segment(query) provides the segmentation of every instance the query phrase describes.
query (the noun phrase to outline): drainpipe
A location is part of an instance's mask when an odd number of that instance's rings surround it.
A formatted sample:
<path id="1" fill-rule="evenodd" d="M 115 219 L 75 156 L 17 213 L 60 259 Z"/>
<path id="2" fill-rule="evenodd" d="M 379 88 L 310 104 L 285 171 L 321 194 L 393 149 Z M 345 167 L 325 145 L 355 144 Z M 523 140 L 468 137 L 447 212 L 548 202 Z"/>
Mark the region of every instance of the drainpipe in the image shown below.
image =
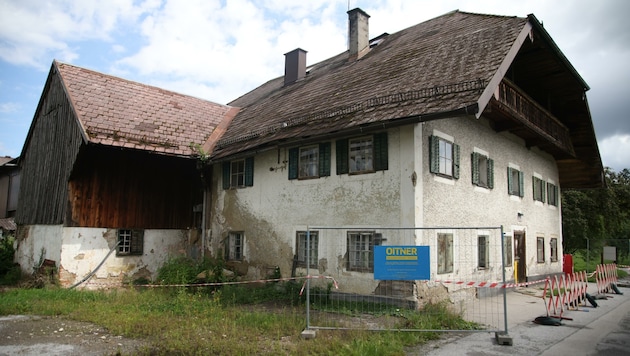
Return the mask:
<path id="1" fill-rule="evenodd" d="M 207 185 L 203 184 L 203 192 L 202 211 L 201 232 L 201 255 L 202 261 L 205 256 L 205 252 L 206 226 L 206 215 L 207 193 L 206 186 Z"/>

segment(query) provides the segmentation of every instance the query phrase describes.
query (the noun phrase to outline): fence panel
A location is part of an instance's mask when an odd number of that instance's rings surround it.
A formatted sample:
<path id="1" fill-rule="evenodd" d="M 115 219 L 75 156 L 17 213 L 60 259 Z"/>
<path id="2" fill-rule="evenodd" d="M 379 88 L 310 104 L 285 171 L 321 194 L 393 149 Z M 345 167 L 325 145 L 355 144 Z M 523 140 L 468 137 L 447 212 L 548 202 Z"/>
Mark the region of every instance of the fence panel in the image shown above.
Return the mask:
<path id="1" fill-rule="evenodd" d="M 310 261 L 297 270 L 298 275 L 306 277 L 305 284 L 307 329 L 345 329 L 423 331 L 491 331 L 507 335 L 507 320 L 505 270 L 503 233 L 501 227 L 388 228 L 378 227 L 332 227 L 310 226 L 307 231 L 305 245 L 303 261 Z M 376 280 L 373 273 L 382 269 L 385 264 L 397 272 L 396 262 L 406 268 L 406 261 L 414 257 L 401 257 L 394 261 L 375 259 L 375 246 L 410 247 L 428 246 L 428 261 L 419 261 L 420 268 L 427 268 L 428 278 L 423 280 L 406 279 L 406 271 L 402 271 L 402 279 Z M 421 314 L 434 314 L 447 320 L 449 316 L 457 315 L 470 322 L 471 328 L 454 330 L 447 321 L 438 328 L 432 327 L 426 328 L 409 327 L 407 320 Z M 399 249 L 398 251 L 416 251 Z"/>

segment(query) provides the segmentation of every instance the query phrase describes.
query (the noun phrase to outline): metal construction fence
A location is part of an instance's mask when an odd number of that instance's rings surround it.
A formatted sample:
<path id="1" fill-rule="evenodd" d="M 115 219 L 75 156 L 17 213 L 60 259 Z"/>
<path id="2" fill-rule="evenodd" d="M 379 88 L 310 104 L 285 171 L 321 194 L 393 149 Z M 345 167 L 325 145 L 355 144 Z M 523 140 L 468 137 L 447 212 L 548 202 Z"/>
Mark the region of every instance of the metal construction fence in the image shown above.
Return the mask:
<path id="1" fill-rule="evenodd" d="M 366 330 L 492 332 L 507 334 L 507 314 L 506 289 L 515 285 L 506 283 L 506 254 L 511 248 L 504 240 L 502 227 L 442 227 L 420 228 L 346 227 L 309 226 L 297 258 L 303 262 L 297 274 L 306 277 L 306 329 L 359 329 Z M 420 327 L 408 321 L 420 315 L 430 315 L 444 322 L 439 326 Z M 471 323 L 452 324 L 447 321 L 454 317 L 460 317 Z"/>

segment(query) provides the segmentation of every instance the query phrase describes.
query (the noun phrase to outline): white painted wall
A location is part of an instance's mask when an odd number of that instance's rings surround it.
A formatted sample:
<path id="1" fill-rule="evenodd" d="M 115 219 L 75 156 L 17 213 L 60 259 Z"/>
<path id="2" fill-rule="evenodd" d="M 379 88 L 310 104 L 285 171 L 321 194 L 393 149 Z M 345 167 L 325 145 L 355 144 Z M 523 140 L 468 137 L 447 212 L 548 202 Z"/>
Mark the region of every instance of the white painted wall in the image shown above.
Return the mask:
<path id="1" fill-rule="evenodd" d="M 63 225 L 33 225 L 35 226 L 20 227 L 18 235 L 15 257 L 15 261 L 19 263 L 23 272 L 30 275 L 39 267 L 39 263 L 45 259 L 56 261 L 57 268 L 60 259 L 61 247 L 61 242 L 60 238 L 63 229 Z"/>
<path id="2" fill-rule="evenodd" d="M 190 239 L 190 232 L 186 230 L 144 230 L 144 253 L 140 256 L 116 256 L 116 250 L 106 257 L 118 239 L 116 229 L 51 226 L 35 225 L 29 227 L 29 232 L 27 237 L 20 241 L 18 260 L 24 271 L 28 272 L 28 268 L 39 259 L 39 252 L 43 246 L 46 250 L 45 258 L 54 260 L 60 272 L 60 281 L 63 286 L 68 287 L 80 281 L 95 269 L 101 262 L 105 260 L 103 264 L 89 280 L 81 286 L 92 289 L 114 286 L 118 286 L 122 283 L 141 277 L 153 280 L 157 277 L 157 271 L 170 257 L 190 255 L 191 249 L 199 248 Z"/>
<path id="3" fill-rule="evenodd" d="M 295 247 L 296 231 L 304 230 L 309 226 L 369 226 L 378 231 L 378 227 L 487 226 L 503 226 L 508 234 L 517 226 L 527 231 L 528 245 L 528 275 L 559 272 L 561 268 L 561 224 L 559 208 L 533 202 L 531 190 L 531 176 L 535 171 L 545 179 L 559 182 L 557 168 L 552 157 L 536 149 L 527 149 L 522 141 L 512 135 L 494 133 L 483 118 L 478 120 L 472 117 L 440 120 L 388 130 L 389 170 L 357 175 L 336 175 L 335 144 L 332 140 L 331 176 L 307 180 L 289 180 L 287 171 L 288 147 L 258 153 L 254 158 L 254 187 L 226 190 L 221 188 L 221 169 L 214 169 L 210 230 L 208 245 L 215 255 L 221 255 L 223 250 L 222 242 L 230 231 L 243 231 L 245 235 L 245 259 L 237 264 L 251 278 L 262 278 L 277 265 L 285 278 L 290 274 Z M 371 273 L 347 272 L 341 263 L 345 250 L 345 232 L 340 232 L 334 242 L 326 242 L 320 232 L 319 249 L 320 259 L 325 258 L 324 269 L 320 263 L 319 273 L 335 277 L 341 285 L 355 292 L 372 293 L 377 283 Z M 428 138 L 435 129 L 452 136 L 461 149 L 461 178 L 454 181 L 437 178 L 429 172 Z M 475 147 L 488 152 L 495 165 L 495 187 L 491 190 L 475 187 L 471 180 L 470 154 Z M 519 199 L 511 198 L 507 192 L 507 166 L 510 162 L 518 164 L 525 173 L 525 198 Z M 536 264 L 536 233 L 545 235 L 547 247 L 545 264 Z M 559 238 L 559 262 L 550 263 L 548 243 L 551 236 Z M 455 252 L 469 255 L 467 261 L 476 258 L 476 250 L 469 247 L 476 242 L 476 234 L 469 242 L 457 241 L 461 249 Z M 492 272 L 482 271 L 488 279 L 500 280 L 501 268 L 494 268 Z M 435 238 L 416 238 L 418 244 L 435 245 Z M 495 262 L 500 260 L 500 252 L 494 251 L 490 256 Z M 436 264 L 432 262 L 432 276 L 436 277 Z M 523 219 L 517 220 L 517 211 L 524 213 Z M 457 279 L 457 275 L 448 275 L 441 278 Z M 513 275 L 513 271 L 508 271 L 507 279 Z M 467 272 L 477 266 L 467 266 Z"/>
<path id="4" fill-rule="evenodd" d="M 424 137 L 428 137 L 438 131 L 450 135 L 461 148 L 460 176 L 458 180 L 444 179 L 431 174 L 424 174 L 424 226 L 503 226 L 507 235 L 511 237 L 514 230 L 524 230 L 526 234 L 527 275 L 531 276 L 561 272 L 562 244 L 560 205 L 556 206 L 534 201 L 532 190 L 532 176 L 536 173 L 545 181 L 550 181 L 559 186 L 558 170 L 554 160 L 550 155 L 535 148 L 527 148 L 521 139 L 508 133 L 498 134 L 488 126 L 487 122 L 483 117 L 479 120 L 472 118 L 465 118 L 441 120 L 423 124 Z M 487 151 L 489 158 L 494 159 L 494 189 L 488 189 L 477 187 L 472 184 L 471 163 L 471 154 L 475 148 Z M 508 195 L 507 180 L 507 166 L 516 165 L 524 174 L 524 198 Z M 545 237 L 545 263 L 536 263 L 536 236 Z M 550 262 L 550 241 L 552 237 L 558 238 L 558 262 Z M 424 152 L 428 152 L 428 140 L 423 144 Z M 513 269 L 508 267 L 508 276 L 513 276 Z M 518 211 L 524 215 L 518 219 Z M 455 277 L 446 275 L 441 278 Z"/>

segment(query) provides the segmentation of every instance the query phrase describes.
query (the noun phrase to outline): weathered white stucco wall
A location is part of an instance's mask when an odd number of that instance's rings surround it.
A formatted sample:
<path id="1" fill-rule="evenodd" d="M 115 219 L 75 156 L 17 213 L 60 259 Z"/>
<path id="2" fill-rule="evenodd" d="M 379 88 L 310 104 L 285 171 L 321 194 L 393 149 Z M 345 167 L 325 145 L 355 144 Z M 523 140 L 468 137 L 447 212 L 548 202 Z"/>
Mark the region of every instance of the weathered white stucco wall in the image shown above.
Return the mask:
<path id="1" fill-rule="evenodd" d="M 478 120 L 471 117 L 440 120 L 388 130 L 389 170 L 357 175 L 336 175 L 336 144 L 331 140 L 331 176 L 306 180 L 289 180 L 287 171 L 288 149 L 282 148 L 256 154 L 254 164 L 254 187 L 222 190 L 220 169 L 214 171 L 210 228 L 207 245 L 215 255 L 223 253 L 223 242 L 230 231 L 245 233 L 244 260 L 233 264 L 239 272 L 251 278 L 266 277 L 277 265 L 284 277 L 290 276 L 297 232 L 315 226 L 371 227 L 378 232 L 381 227 L 488 226 L 503 226 L 509 236 L 516 228 L 527 232 L 528 275 L 558 272 L 561 268 L 560 262 L 550 263 L 548 245 L 550 237 L 558 237 L 559 257 L 561 252 L 560 208 L 533 202 L 531 190 L 531 176 L 535 171 L 546 181 L 558 182 L 557 168 L 552 157 L 534 148 L 528 149 L 520 139 L 508 134 L 496 134 L 483 119 Z M 347 271 L 343 263 L 346 247 L 346 230 L 339 230 L 334 241 L 325 240 L 334 234 L 320 232 L 318 270 L 310 272 L 335 277 L 342 288 L 361 293 L 373 293 L 378 283 L 371 273 Z M 465 242 L 462 233 L 454 232 L 454 256 L 465 256 L 466 266 L 460 265 L 456 270 L 459 274 L 439 275 L 440 279 L 459 279 L 471 277 L 500 281 L 502 272 L 500 267 L 501 253 L 497 247 L 490 252 L 492 268 L 476 270 L 477 234 L 485 231 L 471 230 Z M 435 129 L 450 135 L 461 148 L 460 178 L 452 181 L 429 173 L 429 137 Z M 472 185 L 470 155 L 474 149 L 485 151 L 494 161 L 494 189 L 480 188 Z M 525 197 L 516 199 L 507 194 L 507 165 L 516 163 L 525 174 Z M 431 267 L 432 278 L 438 278 L 435 255 L 437 232 L 423 233 L 410 238 L 418 244 L 432 246 Z M 545 264 L 536 263 L 536 234 L 543 234 L 547 245 Z M 409 236 L 387 240 L 387 244 L 407 243 Z M 511 279 L 514 270 L 507 269 L 507 278 Z M 304 274 L 306 269 L 298 269 L 297 274 Z M 516 212 L 524 213 L 519 221 Z M 500 233 L 493 231 L 494 235 L 500 238 Z"/>
<path id="2" fill-rule="evenodd" d="M 102 262 L 102 266 L 85 283 L 81 284 L 81 288 L 95 289 L 119 286 L 123 283 L 128 283 L 139 278 L 145 278 L 149 280 L 155 280 L 159 268 L 171 257 L 197 255 L 193 250 L 199 250 L 200 244 L 194 237 L 190 230 L 145 230 L 143 254 L 136 256 L 116 256 L 116 250 L 107 255 L 117 242 L 117 229 L 89 228 L 35 225 L 28 227 L 28 232 L 20 241 L 18 260 L 24 270 L 28 273 L 28 267 L 39 259 L 39 252 L 43 246 L 46 251 L 45 258 L 55 261 L 59 272 L 59 279 L 62 286 L 69 287 L 80 281 L 91 273 Z"/>
<path id="3" fill-rule="evenodd" d="M 335 142 L 331 141 L 331 176 L 305 180 L 289 180 L 287 169 L 288 151 L 284 148 L 256 154 L 254 165 L 254 187 L 225 190 L 221 188 L 221 174 L 215 170 L 211 227 L 212 235 L 209 244 L 217 255 L 223 250 L 222 242 L 230 231 L 243 231 L 245 235 L 245 258 L 236 269 L 252 278 L 264 277 L 276 264 L 284 277 L 289 276 L 291 272 L 297 231 L 305 230 L 307 226 L 397 226 L 411 223 L 404 221 L 413 219 L 413 193 L 408 187 L 406 201 L 401 201 L 401 180 L 410 181 L 411 168 L 409 164 L 402 165 L 400 161 L 402 146 L 401 140 L 409 140 L 414 135 L 402 134 L 399 129 L 391 129 L 388 136 L 389 155 L 388 170 L 356 175 L 336 175 Z M 345 253 L 345 235 L 338 235 L 334 244 L 325 242 L 320 236 L 320 256 L 326 259 L 321 273 L 346 280 L 346 285 L 358 285 L 373 292 L 374 286 L 365 287 L 365 282 L 357 283 L 355 278 L 372 277 L 371 273 L 347 272 L 339 264 Z M 403 206 L 407 206 L 405 214 L 401 214 Z M 340 239 L 344 248 L 337 248 Z"/>
<path id="4" fill-rule="evenodd" d="M 527 276 L 533 276 L 561 272 L 562 246 L 560 197 L 556 206 L 534 201 L 532 189 L 532 176 L 535 174 L 546 182 L 551 182 L 559 187 L 558 169 L 552 156 L 535 148 L 527 148 L 521 139 L 508 133 L 497 134 L 483 117 L 479 120 L 470 117 L 435 121 L 423 124 L 423 137 L 428 137 L 438 132 L 451 136 L 456 144 L 461 145 L 460 179 L 447 179 L 426 173 L 423 177 L 424 222 L 425 226 L 503 226 L 507 237 L 512 238 L 514 231 L 524 231 L 526 235 L 526 256 Z M 488 157 L 494 160 L 494 189 L 486 189 L 472 185 L 471 153 L 476 149 L 487 152 Z M 524 173 L 524 197 L 510 196 L 508 192 L 507 169 L 511 164 Z M 467 242 L 455 243 L 454 254 L 476 252 L 475 241 Z M 545 262 L 538 264 L 536 238 L 540 236 L 545 238 Z M 550 238 L 558 238 L 558 262 L 551 262 Z M 508 279 L 514 275 L 513 266 L 507 269 Z M 423 144 L 424 152 L 428 152 L 428 138 Z M 444 279 L 455 277 L 447 274 L 439 276 Z"/>
<path id="5" fill-rule="evenodd" d="M 39 265 L 39 263 L 45 259 L 51 260 L 56 262 L 58 268 L 58 263 L 60 259 L 61 243 L 61 238 L 63 227 L 62 225 L 36 225 L 20 227 L 18 231 L 17 242 L 15 257 L 15 261 L 20 264 L 22 271 L 27 274 L 32 274 Z"/>

